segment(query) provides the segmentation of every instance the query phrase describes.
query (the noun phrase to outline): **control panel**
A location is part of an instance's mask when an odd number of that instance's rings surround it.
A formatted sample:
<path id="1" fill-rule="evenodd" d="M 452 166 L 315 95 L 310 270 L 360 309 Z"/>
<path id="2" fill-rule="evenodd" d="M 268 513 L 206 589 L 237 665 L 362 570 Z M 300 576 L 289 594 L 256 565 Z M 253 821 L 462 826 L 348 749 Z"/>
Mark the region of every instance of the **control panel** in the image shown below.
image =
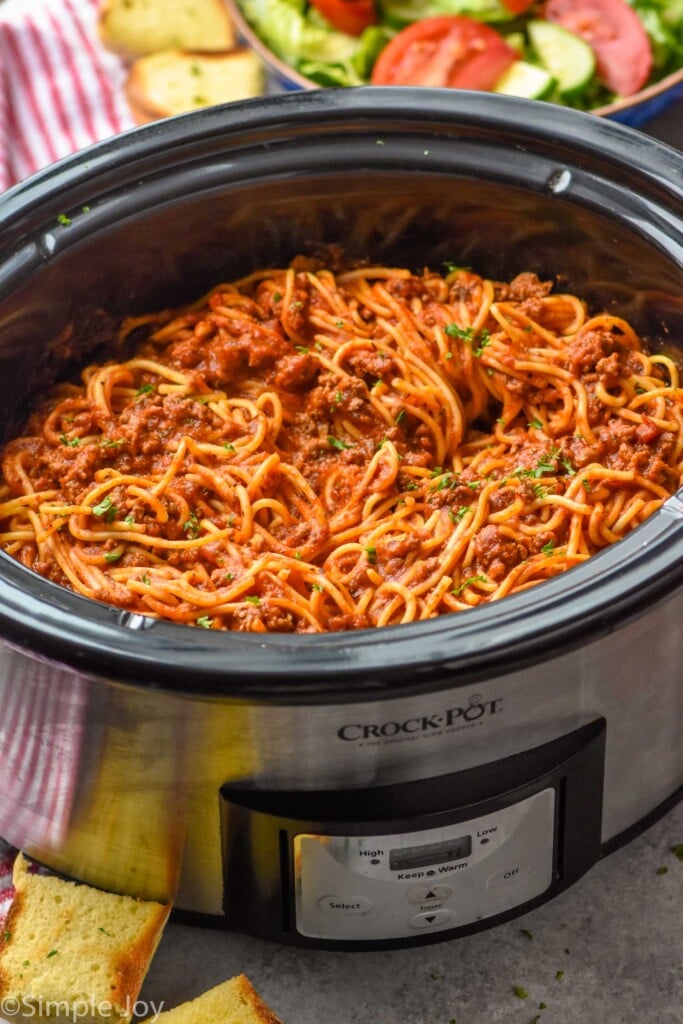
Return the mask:
<path id="1" fill-rule="evenodd" d="M 600 858 L 605 737 L 605 719 L 597 719 L 550 742 L 511 757 L 447 775 L 361 789 L 294 791 L 241 789 L 227 784 L 220 791 L 225 923 L 231 928 L 283 942 L 334 949 L 387 948 L 415 945 L 465 933 L 514 916 L 566 888 Z"/>
<path id="2" fill-rule="evenodd" d="M 436 829 L 401 834 L 375 835 L 370 837 L 300 834 L 293 838 L 297 929 L 305 936 L 327 939 L 378 939 L 395 938 L 452 928 L 499 914 L 542 894 L 551 885 L 553 874 L 555 790 L 547 789 L 495 813 Z"/>

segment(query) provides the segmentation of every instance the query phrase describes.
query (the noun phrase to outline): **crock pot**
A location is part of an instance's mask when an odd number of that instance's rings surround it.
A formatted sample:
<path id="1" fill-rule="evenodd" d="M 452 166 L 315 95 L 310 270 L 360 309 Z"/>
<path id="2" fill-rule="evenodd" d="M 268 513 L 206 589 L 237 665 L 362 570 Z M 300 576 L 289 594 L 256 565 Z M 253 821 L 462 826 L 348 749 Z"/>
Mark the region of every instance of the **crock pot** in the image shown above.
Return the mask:
<path id="1" fill-rule="evenodd" d="M 219 633 L 174 625 L 86 600 L 35 575 L 4 554 L 0 554 L 0 835 L 58 872 L 95 885 L 148 898 L 173 899 L 180 912 L 281 941 L 346 949 L 400 946 L 443 939 L 494 924 L 550 898 L 681 795 L 683 777 L 681 643 L 683 636 L 683 502 L 679 492 L 629 537 L 566 574 L 492 605 L 416 624 L 319 636 Z M 503 280 L 525 269 L 562 280 L 568 289 L 629 318 L 652 344 L 672 346 L 683 337 L 683 163 L 675 151 L 621 126 L 555 107 L 474 93 L 376 88 L 303 93 L 202 111 L 127 133 L 59 163 L 13 189 L 0 200 L 0 407 L 4 437 L 20 426 L 34 392 L 106 352 L 117 318 L 194 298 L 210 285 L 333 242 L 351 253 L 417 267 L 454 261 Z"/>

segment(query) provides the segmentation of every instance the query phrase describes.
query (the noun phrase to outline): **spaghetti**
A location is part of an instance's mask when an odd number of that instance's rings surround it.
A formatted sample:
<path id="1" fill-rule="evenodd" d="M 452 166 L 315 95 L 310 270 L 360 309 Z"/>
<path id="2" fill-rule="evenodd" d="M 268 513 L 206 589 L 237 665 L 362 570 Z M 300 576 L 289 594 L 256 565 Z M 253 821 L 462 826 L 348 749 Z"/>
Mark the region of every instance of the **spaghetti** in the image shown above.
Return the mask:
<path id="1" fill-rule="evenodd" d="M 87 597 L 158 618 L 215 629 L 316 632 L 398 624 L 458 611 L 526 589 L 580 563 L 635 528 L 681 485 L 683 478 L 683 394 L 675 361 L 666 354 L 649 354 L 628 322 L 604 312 L 591 317 L 577 296 L 558 293 L 529 273 L 502 285 L 460 268 L 444 275 L 376 265 L 333 270 L 299 257 L 287 269 L 259 271 L 234 284 L 221 284 L 200 302 L 179 311 L 126 320 L 120 339 L 146 336 L 130 360 L 88 366 L 80 384 L 63 384 L 31 415 L 24 435 L 4 446 L 0 487 L 0 546 L 29 568 Z"/>

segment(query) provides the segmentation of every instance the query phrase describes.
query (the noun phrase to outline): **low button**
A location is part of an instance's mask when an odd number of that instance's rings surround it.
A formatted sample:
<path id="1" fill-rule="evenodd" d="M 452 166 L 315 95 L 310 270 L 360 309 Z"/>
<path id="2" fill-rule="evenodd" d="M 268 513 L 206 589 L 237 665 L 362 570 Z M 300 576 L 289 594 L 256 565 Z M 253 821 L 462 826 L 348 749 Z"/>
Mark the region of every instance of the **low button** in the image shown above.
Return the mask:
<path id="1" fill-rule="evenodd" d="M 355 897 L 345 898 L 332 895 L 327 895 L 317 899 L 317 905 L 320 910 L 324 912 L 342 915 L 362 915 L 368 913 L 372 908 L 372 903 L 368 900 L 362 897 Z"/>
<path id="2" fill-rule="evenodd" d="M 423 929 L 444 927 L 454 916 L 452 911 L 444 909 L 439 909 L 431 911 L 417 914 L 410 920 L 410 927 L 417 929 Z"/>
<path id="3" fill-rule="evenodd" d="M 433 886 L 427 886 L 423 885 L 410 888 L 407 893 L 408 902 L 415 904 L 419 904 L 429 902 L 435 902 L 440 903 L 444 902 L 452 895 L 453 891 L 450 887 L 437 885 Z"/>
<path id="4" fill-rule="evenodd" d="M 486 887 L 490 889 L 495 889 L 514 885 L 526 877 L 526 868 L 523 866 L 513 866 L 508 868 L 497 871 L 490 875 L 486 882 Z"/>

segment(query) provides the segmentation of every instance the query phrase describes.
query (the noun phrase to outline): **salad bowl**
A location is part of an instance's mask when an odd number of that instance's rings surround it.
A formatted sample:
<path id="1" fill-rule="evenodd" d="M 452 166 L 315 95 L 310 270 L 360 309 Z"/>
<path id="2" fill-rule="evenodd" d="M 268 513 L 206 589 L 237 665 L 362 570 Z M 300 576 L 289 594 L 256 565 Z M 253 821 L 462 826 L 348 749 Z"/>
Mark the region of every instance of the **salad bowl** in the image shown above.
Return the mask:
<path id="1" fill-rule="evenodd" d="M 242 41 L 256 51 L 265 65 L 269 93 L 333 86 L 383 85 L 440 86 L 490 91 L 582 109 L 636 127 L 657 116 L 683 93 L 683 0 L 464 0 L 225 0 Z"/>

